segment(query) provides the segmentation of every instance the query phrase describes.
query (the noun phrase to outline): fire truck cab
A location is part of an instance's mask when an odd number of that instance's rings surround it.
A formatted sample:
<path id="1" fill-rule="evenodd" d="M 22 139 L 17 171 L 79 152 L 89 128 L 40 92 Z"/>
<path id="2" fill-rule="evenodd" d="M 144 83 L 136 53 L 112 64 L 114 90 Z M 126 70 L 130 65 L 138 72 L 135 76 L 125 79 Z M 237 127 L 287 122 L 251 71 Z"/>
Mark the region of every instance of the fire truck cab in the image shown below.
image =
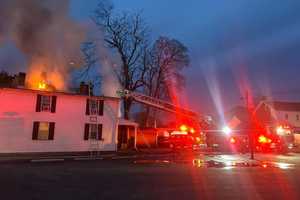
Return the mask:
<path id="1" fill-rule="evenodd" d="M 271 126 L 267 126 L 264 128 L 258 131 L 253 131 L 250 133 L 244 134 L 244 136 L 242 137 L 237 137 L 236 135 L 232 135 L 228 138 L 228 142 L 232 148 L 233 148 L 238 151 L 249 151 L 250 149 L 250 142 L 249 137 L 253 137 L 253 144 L 255 149 L 254 150 L 258 152 L 273 152 L 284 153 L 289 151 L 293 149 L 295 145 L 294 144 L 294 137 L 293 130 L 290 126 L 281 124 L 279 125 Z M 254 135 L 249 135 L 252 134 Z"/>
<path id="2" fill-rule="evenodd" d="M 169 144 L 171 149 L 176 150 L 194 150 L 192 151 L 204 149 L 207 147 L 206 142 L 205 134 L 199 131 L 195 131 L 193 128 L 189 128 L 189 127 L 185 125 L 181 125 L 179 130 L 174 131 L 170 133 L 169 140 Z"/>
<path id="3" fill-rule="evenodd" d="M 273 150 L 281 152 L 287 152 L 294 148 L 295 144 L 294 143 L 294 132 L 292 127 L 288 125 L 284 124 L 278 124 L 274 126 L 267 126 L 266 129 L 266 134 L 264 135 L 260 135 L 257 137 L 257 141 L 259 145 L 258 147 L 262 149 L 263 151 L 263 148 L 268 148 L 265 150 Z"/>

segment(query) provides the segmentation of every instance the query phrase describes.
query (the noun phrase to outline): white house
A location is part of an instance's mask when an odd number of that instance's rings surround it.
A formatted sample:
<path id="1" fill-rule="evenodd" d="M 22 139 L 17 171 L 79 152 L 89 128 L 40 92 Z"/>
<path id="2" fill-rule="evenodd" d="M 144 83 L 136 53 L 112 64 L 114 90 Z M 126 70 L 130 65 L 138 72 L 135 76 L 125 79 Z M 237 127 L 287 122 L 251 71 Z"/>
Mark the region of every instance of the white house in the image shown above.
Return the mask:
<path id="1" fill-rule="evenodd" d="M 272 101 L 262 101 L 264 102 L 260 103 L 258 109 L 257 107 L 257 112 L 259 116 L 263 119 L 274 123 L 286 123 L 294 127 L 295 129 L 300 131 L 300 102 L 292 102 Z"/>
<path id="2" fill-rule="evenodd" d="M 129 139 L 128 129 L 124 132 L 124 126 L 133 127 L 133 131 L 136 132 L 136 124 L 126 121 L 120 122 L 119 114 L 120 110 L 120 98 L 91 96 L 69 93 L 53 91 L 45 91 L 15 88 L 0 88 L 0 153 L 19 153 L 64 152 L 87 152 L 96 147 L 98 151 L 116 151 L 119 143 L 128 143 Z M 118 133 L 118 127 L 123 127 L 119 134 Z"/>

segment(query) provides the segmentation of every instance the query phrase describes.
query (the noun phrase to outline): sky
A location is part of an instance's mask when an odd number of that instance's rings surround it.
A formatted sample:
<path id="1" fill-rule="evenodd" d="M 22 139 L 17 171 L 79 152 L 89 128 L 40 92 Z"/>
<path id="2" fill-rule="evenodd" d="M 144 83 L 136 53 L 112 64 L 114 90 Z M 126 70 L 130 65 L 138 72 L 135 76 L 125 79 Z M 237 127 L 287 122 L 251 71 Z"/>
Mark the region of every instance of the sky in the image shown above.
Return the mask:
<path id="1" fill-rule="evenodd" d="M 237 1 L 229 0 L 171 0 L 113 0 L 116 9 L 126 11 L 141 11 L 147 24 L 151 30 L 151 35 L 153 39 L 161 35 L 177 39 L 185 44 L 189 50 L 191 61 L 190 67 L 184 71 L 187 80 L 186 87 L 182 94 L 182 101 L 185 106 L 191 107 L 195 110 L 206 113 L 220 113 L 228 110 L 234 106 L 244 104 L 242 97 L 248 92 L 252 98 L 262 95 L 278 100 L 300 101 L 300 83 L 299 79 L 300 69 L 300 1 L 294 0 L 275 1 L 271 0 L 241 0 Z M 91 23 L 89 18 L 97 4 L 98 0 L 71 0 L 71 16 L 82 23 Z M 0 50 L 0 60 L 7 53 Z"/>
<path id="2" fill-rule="evenodd" d="M 262 95 L 277 100 L 295 101 L 300 100 L 300 89 L 299 85 L 300 63 L 299 55 L 300 45 L 300 2 L 289 0 L 282 1 L 266 0 L 242 0 L 236 1 L 220 0 L 216 1 L 208 0 L 191 0 L 187 1 L 177 0 L 170 1 L 164 0 L 113 0 L 116 9 L 128 11 L 142 11 L 145 19 L 151 30 L 153 39 L 161 35 L 178 39 L 186 45 L 190 51 L 191 63 L 190 67 L 184 71 L 187 81 L 184 96 L 184 104 L 203 112 L 212 113 L 225 111 L 238 104 L 244 104 L 243 98 L 247 92 L 254 98 Z M 89 0 L 88 4 L 81 0 L 73 0 L 73 16 L 80 20 L 86 19 L 87 14 L 97 5 L 97 0 Z"/>

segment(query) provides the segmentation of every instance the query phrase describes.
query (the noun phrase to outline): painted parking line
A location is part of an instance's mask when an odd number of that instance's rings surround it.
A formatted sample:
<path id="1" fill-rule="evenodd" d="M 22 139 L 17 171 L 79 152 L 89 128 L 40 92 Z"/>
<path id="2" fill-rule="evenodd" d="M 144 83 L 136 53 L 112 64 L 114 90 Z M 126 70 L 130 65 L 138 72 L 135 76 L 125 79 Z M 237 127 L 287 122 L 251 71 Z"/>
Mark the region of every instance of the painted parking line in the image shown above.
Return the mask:
<path id="1" fill-rule="evenodd" d="M 62 158 L 58 159 L 33 159 L 29 161 L 32 162 L 37 163 L 40 162 L 62 162 L 66 159 L 60 159 Z"/>
<path id="2" fill-rule="evenodd" d="M 126 159 L 135 158 L 139 157 L 136 155 L 132 155 L 134 156 L 118 156 L 110 158 L 113 160 L 122 159 Z"/>
<path id="3" fill-rule="evenodd" d="M 78 161 L 91 160 L 102 160 L 105 158 L 101 157 L 95 157 L 97 158 L 93 157 L 77 157 L 79 158 L 75 158 L 73 159 Z"/>

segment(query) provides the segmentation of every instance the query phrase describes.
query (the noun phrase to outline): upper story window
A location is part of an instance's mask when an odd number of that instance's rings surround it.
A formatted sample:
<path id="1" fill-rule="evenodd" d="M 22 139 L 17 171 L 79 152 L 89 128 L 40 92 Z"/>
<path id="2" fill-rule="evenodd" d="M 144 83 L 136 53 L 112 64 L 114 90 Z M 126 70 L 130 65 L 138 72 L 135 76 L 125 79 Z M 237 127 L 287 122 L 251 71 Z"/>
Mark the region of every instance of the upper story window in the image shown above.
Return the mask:
<path id="1" fill-rule="evenodd" d="M 43 95 L 39 95 L 38 93 L 37 97 L 36 108 L 36 112 L 48 112 L 55 113 L 56 109 L 56 101 L 57 97 L 55 96 Z"/>
<path id="2" fill-rule="evenodd" d="M 91 99 L 87 99 L 86 106 L 86 115 L 97 115 L 102 116 L 103 114 L 104 102 L 103 100 Z"/>
<path id="3" fill-rule="evenodd" d="M 41 96 L 41 104 L 40 102 L 41 106 L 41 111 L 50 112 L 51 108 L 51 96 Z"/>

